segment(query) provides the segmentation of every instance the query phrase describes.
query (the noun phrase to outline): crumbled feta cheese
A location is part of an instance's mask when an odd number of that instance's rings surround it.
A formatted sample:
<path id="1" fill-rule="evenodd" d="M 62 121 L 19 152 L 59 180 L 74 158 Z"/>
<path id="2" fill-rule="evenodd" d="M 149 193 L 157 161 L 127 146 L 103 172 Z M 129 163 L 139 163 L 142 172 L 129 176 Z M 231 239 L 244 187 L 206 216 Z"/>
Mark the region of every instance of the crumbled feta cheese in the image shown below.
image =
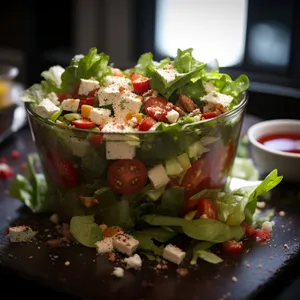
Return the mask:
<path id="1" fill-rule="evenodd" d="M 107 141 L 106 144 L 106 159 L 110 160 L 121 159 L 132 159 L 135 157 L 136 153 L 136 147 L 131 145 L 126 142 L 111 141 Z"/>
<path id="2" fill-rule="evenodd" d="M 132 118 L 128 120 L 128 125 L 134 128 L 135 127 L 138 125 L 138 121 L 136 117 L 132 117 Z"/>
<path id="3" fill-rule="evenodd" d="M 142 261 L 139 255 L 137 254 L 135 254 L 132 256 L 124 259 L 124 262 L 126 262 L 128 267 L 128 268 L 139 269 L 140 269 L 142 265 Z"/>
<path id="4" fill-rule="evenodd" d="M 57 97 L 56 93 L 52 92 L 48 94 L 47 97 L 54 105 L 59 106 L 60 104 L 60 102 L 58 100 L 58 95 Z"/>
<path id="5" fill-rule="evenodd" d="M 204 86 L 205 91 L 207 94 L 213 91 L 215 91 L 215 88 L 212 82 L 208 82 L 204 81 L 203 84 L 203 88 Z"/>
<path id="6" fill-rule="evenodd" d="M 173 123 L 177 122 L 178 118 L 179 118 L 179 114 L 176 110 L 172 109 L 172 110 L 168 112 L 166 116 L 167 120 L 171 123 Z"/>
<path id="7" fill-rule="evenodd" d="M 186 255 L 186 252 L 183 251 L 179 248 L 173 245 L 169 244 L 164 249 L 163 254 L 163 258 L 164 258 L 169 261 L 179 265 L 182 262 Z"/>
<path id="8" fill-rule="evenodd" d="M 80 100 L 78 99 L 65 99 L 61 104 L 61 108 L 66 111 L 77 112 L 78 108 L 79 108 Z"/>
<path id="9" fill-rule="evenodd" d="M 266 204 L 266 202 L 264 201 L 259 201 L 257 202 L 257 206 L 260 210 L 261 209 L 265 208 Z"/>
<path id="10" fill-rule="evenodd" d="M 114 267 L 114 272 L 113 270 L 112 275 L 117 276 L 115 277 L 122 278 L 124 275 L 124 269 L 120 267 Z"/>
<path id="11" fill-rule="evenodd" d="M 197 115 L 192 118 L 194 118 L 196 122 L 200 121 L 200 115 Z"/>
<path id="12" fill-rule="evenodd" d="M 113 245 L 114 249 L 129 256 L 131 256 L 136 250 L 140 242 L 133 237 L 127 234 L 121 233 L 123 234 L 118 234 L 114 236 L 113 237 Z"/>
<path id="13" fill-rule="evenodd" d="M 272 230 L 273 225 L 272 222 L 268 221 L 264 221 L 266 222 L 263 222 L 261 229 L 265 230 L 269 232 L 273 231 Z"/>
<path id="14" fill-rule="evenodd" d="M 12 227 L 9 227 L 9 236 L 10 242 L 26 242 L 32 239 L 37 233 L 37 232 L 32 230 L 29 226 L 16 226 Z"/>
<path id="15" fill-rule="evenodd" d="M 113 244 L 112 237 L 105 237 L 104 239 L 95 243 L 97 251 L 99 254 L 112 252 L 113 250 Z"/>
<path id="16" fill-rule="evenodd" d="M 119 88 L 121 86 L 128 90 L 132 90 L 132 83 L 130 79 L 125 77 L 117 76 L 106 76 L 104 81 L 104 85 L 106 86 L 110 86 L 113 85 L 118 87 Z"/>
<path id="17" fill-rule="evenodd" d="M 166 185 L 170 180 L 170 179 L 167 175 L 166 171 L 163 165 L 161 164 L 154 166 L 152 169 L 148 170 L 148 176 L 154 187 L 155 188 L 157 189 L 162 187 Z"/>
<path id="18" fill-rule="evenodd" d="M 119 94 L 119 95 L 117 99 L 113 102 L 113 107 L 114 113 L 116 118 L 121 119 L 125 119 L 130 113 L 134 114 L 135 113 L 139 113 L 140 110 L 142 105 L 142 100 L 139 96 L 132 92 L 128 91 L 124 91 Z"/>
<path id="19" fill-rule="evenodd" d="M 57 214 L 53 214 L 52 216 L 51 214 L 50 220 L 52 223 L 57 224 L 59 223 L 59 216 Z"/>
<path id="20" fill-rule="evenodd" d="M 164 78 L 167 83 L 174 81 L 175 79 L 179 74 L 177 70 L 176 70 L 172 64 L 169 64 L 162 68 L 157 69 L 156 71 L 160 76 Z"/>
<path id="21" fill-rule="evenodd" d="M 102 125 L 108 122 L 111 111 L 108 109 L 98 108 L 94 108 L 90 111 L 89 115 L 89 119 L 94 123 L 98 125 Z"/>
<path id="22" fill-rule="evenodd" d="M 71 149 L 74 156 L 80 157 L 84 157 L 87 153 L 90 148 L 90 146 L 89 141 L 85 139 L 81 139 L 75 136 L 70 136 L 69 141 L 70 149 Z"/>
<path id="23" fill-rule="evenodd" d="M 48 118 L 52 115 L 60 110 L 59 107 L 58 107 L 54 104 L 47 98 L 46 98 L 42 100 L 41 103 L 36 106 L 36 113 L 40 116 L 44 118 Z"/>
<path id="24" fill-rule="evenodd" d="M 208 94 L 202 97 L 201 100 L 210 103 L 217 104 L 221 104 L 224 108 L 228 108 L 229 106 L 229 105 L 233 99 L 233 97 L 229 95 L 222 94 L 218 92 L 214 91 L 213 91 Z"/>
<path id="25" fill-rule="evenodd" d="M 98 88 L 99 88 L 99 82 L 95 80 L 93 80 L 81 79 L 80 86 L 79 84 L 78 94 L 81 95 L 86 95 L 86 96 L 92 91 Z"/>
<path id="26" fill-rule="evenodd" d="M 113 104 L 118 98 L 120 93 L 119 88 L 121 88 L 117 85 L 109 85 L 111 86 L 104 87 L 100 87 L 96 95 L 97 95 L 99 106 L 104 106 Z"/>

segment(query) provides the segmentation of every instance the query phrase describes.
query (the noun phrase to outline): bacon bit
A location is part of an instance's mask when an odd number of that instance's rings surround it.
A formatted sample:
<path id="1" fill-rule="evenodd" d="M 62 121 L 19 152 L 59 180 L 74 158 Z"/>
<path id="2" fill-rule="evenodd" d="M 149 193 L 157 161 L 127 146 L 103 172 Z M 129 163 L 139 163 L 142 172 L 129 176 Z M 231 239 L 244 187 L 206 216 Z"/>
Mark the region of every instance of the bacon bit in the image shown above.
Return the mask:
<path id="1" fill-rule="evenodd" d="M 185 112 L 181 107 L 174 105 L 173 109 L 177 111 L 178 112 L 180 116 L 184 116 L 187 114 Z"/>
<path id="2" fill-rule="evenodd" d="M 7 179 L 8 179 L 13 176 L 14 172 L 12 168 L 8 165 L 5 163 L 1 163 L 0 166 L 0 178 Z"/>
<path id="3" fill-rule="evenodd" d="M 187 112 L 191 112 L 196 109 L 199 108 L 197 104 L 195 104 L 193 100 L 186 96 L 180 93 L 179 98 L 175 105 L 182 109 L 183 110 Z"/>
<path id="4" fill-rule="evenodd" d="M 120 86 L 119 88 L 119 92 L 123 92 L 125 89 L 125 87 L 124 86 Z"/>
<path id="5" fill-rule="evenodd" d="M 113 227 L 108 227 L 104 230 L 103 235 L 105 237 L 112 237 L 117 235 L 118 234 L 122 234 L 124 231 L 121 227 L 117 226 L 111 226 Z M 127 240 L 123 240 L 124 242 Z M 129 244 L 128 246 L 130 246 Z"/>
<path id="6" fill-rule="evenodd" d="M 100 224 L 99 227 L 102 232 L 106 231 L 105 230 L 108 226 L 105 224 Z"/>
<path id="7" fill-rule="evenodd" d="M 51 248 L 57 248 L 61 246 L 62 244 L 61 239 L 51 239 L 47 241 L 46 244 L 48 246 Z"/>
<path id="8" fill-rule="evenodd" d="M 112 252 L 111 251 L 108 255 L 108 260 L 113 262 L 116 261 L 116 254 Z"/>
<path id="9" fill-rule="evenodd" d="M 97 199 L 93 197 L 91 197 L 79 196 L 81 202 L 85 207 L 89 208 L 93 207 L 99 203 Z"/>
<path id="10" fill-rule="evenodd" d="M 13 150 L 11 153 L 12 160 L 13 159 L 15 159 L 16 160 L 20 158 L 20 152 L 17 150 Z"/>
<path id="11" fill-rule="evenodd" d="M 162 266 L 162 270 L 163 268 L 164 270 L 168 269 L 168 266 L 166 264 Z"/>
<path id="12" fill-rule="evenodd" d="M 188 269 L 184 268 L 179 268 L 175 271 L 182 277 L 184 277 L 188 275 L 189 273 Z"/>

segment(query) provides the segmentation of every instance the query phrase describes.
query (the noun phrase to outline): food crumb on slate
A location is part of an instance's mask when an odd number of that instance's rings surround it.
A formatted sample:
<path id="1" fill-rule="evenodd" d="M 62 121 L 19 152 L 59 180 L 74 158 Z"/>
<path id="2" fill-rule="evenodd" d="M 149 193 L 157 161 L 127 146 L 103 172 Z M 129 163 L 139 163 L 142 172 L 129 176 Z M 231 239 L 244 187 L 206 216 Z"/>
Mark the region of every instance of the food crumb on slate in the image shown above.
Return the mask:
<path id="1" fill-rule="evenodd" d="M 233 276 L 232 279 L 233 282 L 237 282 L 238 281 L 237 277 Z"/>
<path id="2" fill-rule="evenodd" d="M 32 258 L 33 260 L 33 256 L 29 256 L 30 261 Z"/>
<path id="3" fill-rule="evenodd" d="M 189 273 L 188 269 L 184 268 L 177 268 L 176 272 L 180 275 L 178 276 L 184 277 L 188 275 Z"/>
<path id="4" fill-rule="evenodd" d="M 143 280 L 142 283 L 142 287 L 153 287 L 154 286 L 153 283 L 149 282 L 145 280 Z"/>
<path id="5" fill-rule="evenodd" d="M 271 256 L 268 258 L 271 260 L 274 258 Z"/>
<path id="6" fill-rule="evenodd" d="M 65 266 L 69 266 L 70 264 L 69 260 L 68 262 L 67 260 L 65 263 Z"/>
<path id="7" fill-rule="evenodd" d="M 284 244 L 284 248 L 286 249 L 290 249 L 289 248 L 288 244 Z"/>
<path id="8" fill-rule="evenodd" d="M 260 264 L 259 263 L 258 268 L 262 268 L 262 264 Z"/>
<path id="9" fill-rule="evenodd" d="M 250 268 L 250 264 L 248 262 L 246 265 L 247 268 Z"/>
<path id="10" fill-rule="evenodd" d="M 279 214 L 279 216 L 283 217 L 283 215 L 284 217 L 286 213 L 285 212 L 285 211 L 280 211 Z"/>
<path id="11" fill-rule="evenodd" d="M 264 201 L 259 201 L 258 203 L 257 201 L 257 206 L 260 210 L 261 209 L 265 208 L 266 204 L 266 202 Z"/>

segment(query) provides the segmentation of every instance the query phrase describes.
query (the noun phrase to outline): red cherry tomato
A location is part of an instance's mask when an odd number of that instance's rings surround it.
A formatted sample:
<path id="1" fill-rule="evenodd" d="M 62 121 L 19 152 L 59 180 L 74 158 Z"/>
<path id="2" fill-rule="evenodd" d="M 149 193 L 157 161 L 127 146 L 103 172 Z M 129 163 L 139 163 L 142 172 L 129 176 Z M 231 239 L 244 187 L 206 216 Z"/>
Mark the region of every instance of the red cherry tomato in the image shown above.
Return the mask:
<path id="1" fill-rule="evenodd" d="M 81 119 L 77 120 L 74 120 L 70 123 L 73 123 L 71 124 L 78 128 L 84 129 L 88 129 L 93 127 L 96 126 L 93 122 L 87 119 Z"/>
<path id="2" fill-rule="evenodd" d="M 77 184 L 77 174 L 76 169 L 75 169 L 71 160 L 65 159 L 59 154 L 57 150 L 52 152 L 48 152 L 47 157 L 46 164 L 46 168 L 51 178 L 57 185 L 62 186 L 66 188 L 71 188 L 76 186 Z"/>
<path id="3" fill-rule="evenodd" d="M 102 145 L 103 141 L 103 136 L 104 135 L 98 134 L 91 136 L 90 141 L 91 145 L 95 148 L 99 148 Z"/>
<path id="4" fill-rule="evenodd" d="M 259 243 L 264 243 L 268 241 L 268 239 L 269 241 L 271 236 L 270 232 L 267 231 L 262 229 L 257 229 L 255 234 L 256 240 Z"/>
<path id="5" fill-rule="evenodd" d="M 131 79 L 133 87 L 134 92 L 138 94 L 142 94 L 146 92 L 150 89 L 150 79 L 141 75 L 137 74 L 132 74 L 131 77 Z"/>
<path id="6" fill-rule="evenodd" d="M 83 105 L 88 105 L 93 106 L 93 105 L 95 101 L 95 97 L 80 97 L 80 101 L 79 106 L 80 107 Z"/>
<path id="7" fill-rule="evenodd" d="M 157 121 L 151 117 L 150 116 L 146 116 L 140 123 L 139 126 L 139 130 L 142 131 L 148 131 L 151 127 L 157 123 Z"/>
<path id="8" fill-rule="evenodd" d="M 198 207 L 197 211 L 196 216 L 200 217 L 205 214 L 206 215 L 208 219 L 213 219 L 217 220 L 218 218 L 218 210 L 215 204 L 211 199 L 201 198 L 199 199 L 189 201 L 196 201 L 198 200 Z"/>
<path id="9" fill-rule="evenodd" d="M 223 242 L 223 247 L 226 252 L 231 254 L 238 253 L 242 251 L 244 247 L 243 248 L 243 243 L 242 241 L 238 242 L 234 240 L 230 240 L 232 241 L 228 241 L 224 243 Z"/>
<path id="10" fill-rule="evenodd" d="M 67 99 L 72 98 L 72 95 L 69 93 L 56 93 L 57 97 L 58 97 L 58 101 L 61 103 L 63 100 Z"/>
<path id="11" fill-rule="evenodd" d="M 5 163 L 3 163 L 0 168 L 0 178 L 4 179 L 8 179 L 14 175 L 14 171 L 10 166 Z"/>
<path id="12" fill-rule="evenodd" d="M 13 159 L 15 159 L 16 160 L 20 158 L 20 152 L 17 150 L 13 150 L 11 153 L 12 160 Z"/>
<path id="13" fill-rule="evenodd" d="M 134 159 L 125 159 L 121 160 L 118 160 L 111 164 L 108 169 L 107 177 L 108 181 L 108 185 L 115 191 L 121 194 L 132 194 L 140 191 L 145 185 L 147 181 L 147 169 L 141 161 Z"/>
<path id="14" fill-rule="evenodd" d="M 79 96 L 79 92 L 80 82 L 78 82 L 78 84 L 77 82 L 73 88 L 72 95 L 74 98 L 78 98 Z"/>
<path id="15" fill-rule="evenodd" d="M 112 68 L 112 72 L 114 76 L 125 77 L 125 76 L 119 68 Z"/>
<path id="16" fill-rule="evenodd" d="M 2 164 L 6 164 L 7 163 L 7 159 L 5 157 L 1 157 L 0 160 L 1 165 Z"/>
<path id="17" fill-rule="evenodd" d="M 147 114 L 155 119 L 159 121 L 168 122 L 167 117 L 166 117 L 168 112 L 172 110 L 173 106 L 174 105 L 161 96 L 156 96 L 158 97 L 151 97 L 145 102 L 144 109 Z"/>
<path id="18" fill-rule="evenodd" d="M 248 237 L 252 237 L 256 235 L 256 230 L 252 227 L 249 225 L 245 223 L 241 225 L 245 230 L 245 235 Z"/>
<path id="19" fill-rule="evenodd" d="M 96 88 L 94 89 L 88 93 L 88 97 L 95 97 L 96 92 L 100 89 L 98 88 Z"/>
<path id="20" fill-rule="evenodd" d="M 218 116 L 215 112 L 205 112 L 207 113 L 203 113 L 201 116 L 203 117 L 201 118 L 208 119 L 214 118 Z"/>

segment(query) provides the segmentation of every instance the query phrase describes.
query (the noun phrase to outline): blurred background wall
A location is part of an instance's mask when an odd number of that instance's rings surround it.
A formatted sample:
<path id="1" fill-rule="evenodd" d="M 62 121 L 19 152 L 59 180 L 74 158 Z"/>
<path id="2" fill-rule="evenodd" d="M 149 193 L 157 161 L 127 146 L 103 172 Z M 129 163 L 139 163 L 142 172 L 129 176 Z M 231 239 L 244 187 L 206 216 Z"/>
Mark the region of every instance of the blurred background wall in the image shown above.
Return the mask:
<path id="1" fill-rule="evenodd" d="M 18 80 L 24 83 L 26 87 L 40 80 L 40 72 L 54 64 L 66 66 L 74 55 L 87 52 L 90 47 L 97 47 L 99 52 L 105 52 L 111 56 L 111 62 L 122 68 L 126 68 L 134 64 L 141 53 L 152 51 L 156 59 L 166 56 L 174 57 L 178 48 L 194 47 L 194 54 L 198 59 L 206 62 L 217 57 L 222 71 L 227 72 L 233 77 L 245 72 L 251 80 L 250 97 L 248 112 L 265 118 L 282 117 L 299 118 L 300 114 L 300 32 L 300 2 L 296 0 L 136 0 L 53 0 L 49 2 L 30 0 L 12 0 L 2 2 L 0 24 L 0 60 L 16 64 L 21 70 Z"/>

